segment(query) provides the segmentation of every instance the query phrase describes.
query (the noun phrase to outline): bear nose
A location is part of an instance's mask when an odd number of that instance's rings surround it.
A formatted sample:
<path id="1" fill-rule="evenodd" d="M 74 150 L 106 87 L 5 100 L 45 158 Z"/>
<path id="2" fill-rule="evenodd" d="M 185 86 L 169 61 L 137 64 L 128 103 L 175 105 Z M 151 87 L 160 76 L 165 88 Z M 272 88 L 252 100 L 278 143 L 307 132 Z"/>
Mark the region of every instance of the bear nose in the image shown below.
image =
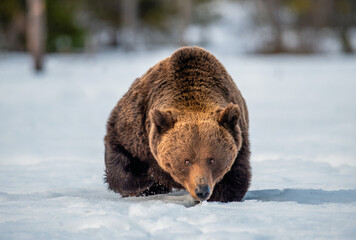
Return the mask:
<path id="1" fill-rule="evenodd" d="M 207 198 L 210 194 L 210 187 L 207 185 L 198 185 L 196 189 L 195 188 L 195 192 L 198 198 L 202 201 L 206 200 Z"/>

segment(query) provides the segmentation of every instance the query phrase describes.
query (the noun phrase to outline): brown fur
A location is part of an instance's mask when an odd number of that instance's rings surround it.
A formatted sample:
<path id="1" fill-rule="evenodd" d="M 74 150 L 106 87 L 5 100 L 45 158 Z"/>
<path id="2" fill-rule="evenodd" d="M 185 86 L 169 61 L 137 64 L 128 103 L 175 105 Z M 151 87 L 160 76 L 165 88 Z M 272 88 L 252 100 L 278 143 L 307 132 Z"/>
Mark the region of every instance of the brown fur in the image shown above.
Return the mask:
<path id="1" fill-rule="evenodd" d="M 184 47 L 173 53 L 171 57 L 165 59 L 150 69 L 140 78 L 136 79 L 129 90 L 120 100 L 112 112 L 107 124 L 107 134 L 105 138 L 105 148 L 106 180 L 110 189 L 125 196 L 135 196 L 168 192 L 175 188 L 186 188 L 194 198 L 198 199 L 196 192 L 197 187 L 205 185 L 210 187 L 209 201 L 240 201 L 247 191 L 250 180 L 248 125 L 248 112 L 244 99 L 231 78 L 220 62 L 211 54 L 205 50 L 197 47 Z M 187 160 L 190 164 L 186 165 Z"/>

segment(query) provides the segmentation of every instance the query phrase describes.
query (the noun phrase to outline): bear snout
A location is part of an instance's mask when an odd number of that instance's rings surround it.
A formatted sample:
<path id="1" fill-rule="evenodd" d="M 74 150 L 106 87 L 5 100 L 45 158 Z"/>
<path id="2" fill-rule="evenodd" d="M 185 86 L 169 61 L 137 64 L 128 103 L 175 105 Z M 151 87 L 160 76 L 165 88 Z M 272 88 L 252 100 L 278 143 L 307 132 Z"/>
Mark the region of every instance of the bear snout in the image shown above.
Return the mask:
<path id="1" fill-rule="evenodd" d="M 195 193 L 198 198 L 202 201 L 206 200 L 209 197 L 210 193 L 210 189 L 209 185 L 205 184 L 206 185 L 198 185 L 196 189 L 195 188 Z"/>

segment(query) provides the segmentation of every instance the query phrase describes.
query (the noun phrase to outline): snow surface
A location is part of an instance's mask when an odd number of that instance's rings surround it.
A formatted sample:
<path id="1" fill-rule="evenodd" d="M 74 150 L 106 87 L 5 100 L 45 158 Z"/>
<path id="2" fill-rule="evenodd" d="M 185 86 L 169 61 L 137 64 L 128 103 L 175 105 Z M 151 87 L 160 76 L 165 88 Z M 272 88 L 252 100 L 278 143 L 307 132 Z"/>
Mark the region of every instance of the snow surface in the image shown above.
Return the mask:
<path id="1" fill-rule="evenodd" d="M 0 54 L 0 239 L 221 239 L 356 239 L 356 111 L 356 56 L 313 56 L 236 56 L 232 54 L 215 52 L 232 76 L 246 99 L 250 111 L 253 178 L 251 188 L 242 203 L 212 203 L 204 202 L 195 206 L 189 194 L 183 191 L 165 195 L 136 198 L 122 198 L 117 194 L 107 191 L 103 181 L 104 165 L 104 149 L 103 142 L 106 121 L 111 110 L 133 81 L 160 60 L 170 55 L 173 49 L 160 51 L 133 53 L 109 52 L 92 55 L 51 55 L 47 57 L 46 73 L 38 75 L 32 73 L 30 57 L 20 54 Z"/>

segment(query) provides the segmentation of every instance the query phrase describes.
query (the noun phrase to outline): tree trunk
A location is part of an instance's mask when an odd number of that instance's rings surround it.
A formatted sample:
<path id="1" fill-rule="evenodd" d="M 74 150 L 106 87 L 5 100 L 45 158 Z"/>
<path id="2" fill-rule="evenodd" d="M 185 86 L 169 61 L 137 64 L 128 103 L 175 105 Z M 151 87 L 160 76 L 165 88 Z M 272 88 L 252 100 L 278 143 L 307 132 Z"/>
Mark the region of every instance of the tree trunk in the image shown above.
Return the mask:
<path id="1" fill-rule="evenodd" d="M 273 34 L 274 38 L 271 51 L 273 52 L 271 53 L 278 53 L 285 52 L 286 50 L 284 46 L 283 37 L 283 32 L 281 20 L 280 15 L 281 4 L 280 0 L 272 0 L 267 3 L 267 7 L 271 24 L 273 30 Z"/>
<path id="2" fill-rule="evenodd" d="M 266 39 L 262 39 L 264 45 L 262 47 L 259 51 L 263 53 L 280 53 L 286 51 L 285 45 L 283 41 L 283 31 L 282 24 L 280 16 L 280 12 L 281 4 L 280 0 L 255 0 L 255 5 L 257 9 L 257 13 L 256 17 L 259 22 L 261 26 L 267 25 L 270 29 L 271 38 L 266 41 Z"/>
<path id="3" fill-rule="evenodd" d="M 349 54 L 353 53 L 353 47 L 352 47 L 348 32 L 348 27 L 344 25 L 344 26 L 341 27 L 340 32 L 340 42 L 342 46 L 342 51 L 347 54 Z"/>
<path id="4" fill-rule="evenodd" d="M 34 67 L 36 71 L 43 71 L 43 61 L 45 46 L 45 5 L 44 0 L 27 0 L 28 13 L 27 30 L 27 41 L 28 49 L 32 56 L 34 61 Z"/>
<path id="5" fill-rule="evenodd" d="M 180 15 L 178 32 L 179 36 L 178 37 L 179 41 L 179 45 L 183 46 L 188 44 L 187 43 L 185 37 L 185 32 L 191 21 L 192 15 L 192 0 L 177 0 L 179 12 Z"/>
<path id="6" fill-rule="evenodd" d="M 108 45 L 111 47 L 115 47 L 115 48 L 119 46 L 119 43 L 117 35 L 117 28 L 115 27 L 113 27 L 109 29 L 109 41 Z"/>
<path id="7" fill-rule="evenodd" d="M 135 37 L 137 23 L 138 13 L 138 0 L 122 0 L 121 3 L 122 4 L 121 8 L 122 12 L 121 11 L 123 26 L 123 44 L 125 49 L 127 50 L 131 50 L 135 48 L 136 40 L 135 42 L 136 35 Z"/>

